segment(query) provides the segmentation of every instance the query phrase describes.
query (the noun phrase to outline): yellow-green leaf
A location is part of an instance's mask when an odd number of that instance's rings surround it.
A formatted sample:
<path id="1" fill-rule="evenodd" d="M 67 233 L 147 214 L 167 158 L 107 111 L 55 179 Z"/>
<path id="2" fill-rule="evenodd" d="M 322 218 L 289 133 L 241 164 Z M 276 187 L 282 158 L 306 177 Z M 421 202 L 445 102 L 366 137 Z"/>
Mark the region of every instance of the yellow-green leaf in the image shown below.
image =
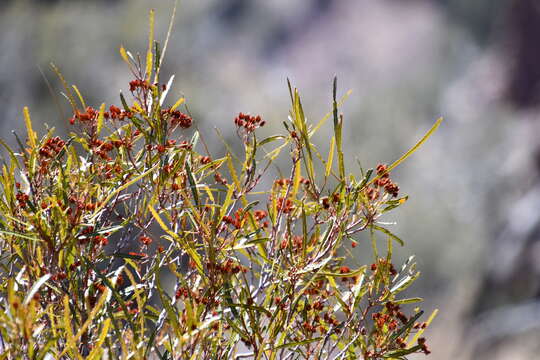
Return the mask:
<path id="1" fill-rule="evenodd" d="M 100 106 L 99 114 L 97 120 L 97 134 L 99 135 L 103 126 L 104 117 L 105 107 L 105 103 L 102 103 L 101 108 Z"/>
<path id="2" fill-rule="evenodd" d="M 33 130 L 28 107 L 24 107 L 23 111 L 24 115 L 24 118 L 27 130 L 28 138 L 29 143 L 32 148 L 35 148 L 37 143 L 37 138 L 36 134 Z"/>

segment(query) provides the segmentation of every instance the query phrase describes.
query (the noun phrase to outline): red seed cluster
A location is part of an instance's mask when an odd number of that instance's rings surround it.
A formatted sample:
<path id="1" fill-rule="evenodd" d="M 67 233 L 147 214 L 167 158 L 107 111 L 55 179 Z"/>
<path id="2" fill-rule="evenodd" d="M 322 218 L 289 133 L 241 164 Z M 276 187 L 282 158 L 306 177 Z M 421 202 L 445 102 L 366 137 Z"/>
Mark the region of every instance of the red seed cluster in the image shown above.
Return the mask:
<path id="1" fill-rule="evenodd" d="M 81 235 L 86 235 L 94 232 L 94 227 L 92 226 L 90 226 L 85 228 L 81 231 Z"/>
<path id="2" fill-rule="evenodd" d="M 144 80 L 138 79 L 130 81 L 129 86 L 130 84 L 130 91 L 133 92 L 137 90 L 138 89 L 147 90 L 150 86 L 148 82 Z"/>
<path id="3" fill-rule="evenodd" d="M 74 125 L 76 121 L 78 121 L 83 124 L 91 124 L 98 118 L 99 112 L 92 107 L 88 106 L 85 110 L 85 112 L 76 111 L 73 117 L 69 119 L 70 124 Z M 133 113 L 129 111 L 127 112 L 111 104 L 109 111 L 104 112 L 104 119 L 113 119 L 124 120 L 126 117 L 129 118 L 133 117 Z"/>
<path id="4" fill-rule="evenodd" d="M 267 217 L 267 212 L 263 210 L 256 210 L 254 214 L 256 220 L 259 221 Z"/>
<path id="5" fill-rule="evenodd" d="M 130 111 L 125 111 L 113 105 L 111 105 L 109 109 L 109 112 L 105 112 L 104 114 L 104 118 L 109 120 L 109 118 L 114 120 L 118 119 L 119 120 L 123 120 L 127 117 L 128 118 L 132 118 L 134 114 Z"/>
<path id="6" fill-rule="evenodd" d="M 245 132 L 249 133 L 253 132 L 256 128 L 261 127 L 265 125 L 265 121 L 261 119 L 262 118 L 258 115 L 256 116 L 252 116 L 248 114 L 245 114 L 241 112 L 234 120 L 235 125 L 239 128 L 243 128 L 247 131 Z"/>
<path id="7" fill-rule="evenodd" d="M 211 162 L 211 158 L 207 156 L 204 156 L 200 158 L 201 165 L 202 164 L 207 164 Z"/>
<path id="8" fill-rule="evenodd" d="M 147 236 L 141 236 L 139 239 L 139 240 L 143 245 L 147 246 L 152 243 L 153 239 Z"/>
<path id="9" fill-rule="evenodd" d="M 274 182 L 274 184 L 280 187 L 283 187 L 287 185 L 291 184 L 291 180 L 286 178 L 282 178 L 284 179 L 279 179 Z"/>
<path id="10" fill-rule="evenodd" d="M 418 345 L 421 347 L 421 351 L 424 352 L 425 355 L 429 355 L 431 352 L 426 344 L 426 339 L 422 337 L 419 337 L 417 341 Z"/>
<path id="11" fill-rule="evenodd" d="M 277 207 L 278 211 L 282 211 L 283 213 L 287 214 L 291 213 L 294 209 L 294 207 L 293 203 L 290 199 L 286 199 L 282 197 L 281 197 L 277 199 Z"/>
<path id="12" fill-rule="evenodd" d="M 249 270 L 244 266 L 237 263 L 230 259 L 227 259 L 226 261 L 220 264 L 212 263 L 208 262 L 206 265 L 209 271 L 214 271 L 223 274 L 227 275 L 236 274 L 241 272 L 245 273 Z"/>
<path id="13" fill-rule="evenodd" d="M 182 141 L 178 146 L 180 149 L 191 150 L 192 148 L 192 144 L 191 144 L 187 141 Z"/>
<path id="14" fill-rule="evenodd" d="M 227 180 L 218 172 L 217 171 L 214 175 L 214 179 L 216 182 L 217 183 L 223 185 L 227 185 Z"/>
<path id="15" fill-rule="evenodd" d="M 112 158 L 107 154 L 115 148 L 115 145 L 111 142 L 106 142 L 98 139 L 94 139 L 90 141 L 90 147 L 93 149 L 94 153 L 103 159 L 108 161 Z"/>
<path id="16" fill-rule="evenodd" d="M 236 229 L 240 229 L 246 216 L 246 215 L 241 207 L 234 213 L 234 217 L 228 216 L 224 216 L 222 220 L 224 222 L 227 224 L 234 226 Z"/>
<path id="17" fill-rule="evenodd" d="M 186 129 L 192 126 L 193 120 L 190 116 L 178 110 L 168 109 L 166 109 L 161 112 L 162 116 L 166 116 L 170 121 L 172 127 L 179 126 L 182 128 Z"/>
<path id="18" fill-rule="evenodd" d="M 16 195 L 16 200 L 18 201 L 20 209 L 21 208 L 25 208 L 29 199 L 29 195 L 26 194 L 21 192 L 18 192 Z"/>
<path id="19" fill-rule="evenodd" d="M 98 236 L 93 237 L 93 239 L 92 240 L 94 244 L 104 246 L 108 244 L 108 239 L 106 237 L 98 235 Z"/>
<path id="20" fill-rule="evenodd" d="M 50 158 L 54 157 L 57 154 L 64 148 L 65 144 L 65 142 L 58 137 L 54 137 L 47 140 L 44 145 L 40 148 L 39 153 L 40 157 Z"/>
<path id="21" fill-rule="evenodd" d="M 375 181 L 374 184 L 376 187 L 383 188 L 386 192 L 394 197 L 397 197 L 399 193 L 399 187 L 397 184 L 393 183 L 389 176 L 389 172 L 387 172 L 387 166 L 383 164 L 379 164 L 376 169 L 377 174 L 381 177 Z"/>
<path id="22" fill-rule="evenodd" d="M 75 262 L 69 266 L 70 271 L 73 271 L 81 265 L 81 261 L 77 261 Z"/>
<path id="23" fill-rule="evenodd" d="M 216 306 L 220 304 L 220 300 L 213 296 L 209 296 L 201 295 L 202 289 L 196 290 L 191 290 L 185 287 L 181 287 L 176 290 L 175 295 L 176 300 L 183 299 L 189 299 L 193 300 L 197 304 L 210 305 L 211 307 Z"/>
<path id="24" fill-rule="evenodd" d="M 59 281 L 64 280 L 67 278 L 67 274 L 64 272 L 62 271 L 57 273 L 53 275 L 52 274 L 51 280 L 55 281 Z"/>

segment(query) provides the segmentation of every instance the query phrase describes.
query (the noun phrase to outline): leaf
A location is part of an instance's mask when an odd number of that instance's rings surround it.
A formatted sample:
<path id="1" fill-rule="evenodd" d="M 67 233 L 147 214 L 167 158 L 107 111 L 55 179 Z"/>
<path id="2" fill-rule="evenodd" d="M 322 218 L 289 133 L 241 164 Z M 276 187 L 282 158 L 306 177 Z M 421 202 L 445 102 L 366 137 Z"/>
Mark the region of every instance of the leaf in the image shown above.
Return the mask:
<path id="1" fill-rule="evenodd" d="M 148 208 L 151 213 L 156 221 L 165 232 L 178 242 L 179 242 L 183 249 L 190 257 L 195 263 L 196 267 L 199 272 L 203 277 L 205 276 L 201 258 L 197 251 L 193 248 L 189 242 L 179 236 L 168 228 L 154 208 L 149 204 Z"/>
<path id="2" fill-rule="evenodd" d="M 93 345 L 93 349 L 89 355 L 87 359 L 96 359 L 101 358 L 101 352 L 102 354 L 103 350 L 101 347 L 105 339 L 108 334 L 111 322 L 111 318 L 107 318 L 103 323 L 102 329 L 99 337 L 97 342 Z"/>
<path id="3" fill-rule="evenodd" d="M 72 107 L 73 112 L 77 112 L 77 106 L 75 102 L 75 100 L 69 86 L 68 85 L 65 79 L 59 69 L 52 63 L 50 65 L 53 70 L 56 74 L 60 80 L 66 92 L 66 94 L 64 94 L 70 103 Z"/>
<path id="4" fill-rule="evenodd" d="M 427 321 L 426 322 L 426 327 L 424 327 L 418 330 L 418 331 L 411 340 L 408 345 L 410 346 L 415 343 L 416 343 L 419 337 L 423 334 L 427 327 L 429 327 L 429 326 L 437 315 L 439 310 L 437 309 L 435 309 L 431 314 Z"/>
<path id="5" fill-rule="evenodd" d="M 408 196 L 406 196 L 399 199 L 387 201 L 386 203 L 388 206 L 383 209 L 380 213 L 381 214 L 382 214 L 391 210 L 398 207 L 403 204 L 408 200 Z"/>
<path id="6" fill-rule="evenodd" d="M 326 276 L 343 278 L 354 277 L 358 275 L 363 274 L 367 268 L 367 265 L 364 265 L 353 271 L 346 273 L 337 273 L 321 272 L 317 273 L 322 276 Z"/>
<path id="7" fill-rule="evenodd" d="M 368 169 L 362 181 L 358 187 L 358 189 L 362 189 L 367 183 L 371 177 L 372 174 L 374 170 L 373 168 L 369 169 Z"/>
<path id="8" fill-rule="evenodd" d="M 334 77 L 333 88 L 333 106 L 334 128 L 334 132 L 336 140 L 336 144 L 338 155 L 338 161 L 340 180 L 343 181 L 345 180 L 345 171 L 343 154 L 342 143 L 342 126 L 343 120 L 342 122 L 343 117 L 338 115 L 338 106 L 336 98 L 337 92 L 337 77 Z"/>
<path id="9" fill-rule="evenodd" d="M 417 345 L 413 347 L 408 349 L 402 349 L 394 351 L 391 352 L 385 355 L 384 354 L 384 358 L 395 358 L 395 357 L 407 355 L 418 351 L 422 348 L 421 347 L 420 345 Z"/>
<path id="10" fill-rule="evenodd" d="M 334 153 L 335 141 L 335 136 L 333 136 L 331 140 L 331 143 L 327 160 L 326 165 L 325 177 L 328 177 L 331 171 L 332 167 Z"/>
<path id="11" fill-rule="evenodd" d="M 50 273 L 41 277 L 35 282 L 30 290 L 27 294 L 23 302 L 23 305 L 28 305 L 41 286 L 47 282 L 52 275 Z"/>
<path id="12" fill-rule="evenodd" d="M 76 85 L 72 85 L 72 87 L 75 91 L 80 101 L 83 108 L 86 108 L 86 104 L 83 97 L 81 93 Z"/>
<path id="13" fill-rule="evenodd" d="M 185 102 L 185 98 L 184 97 L 180 97 L 182 98 L 179 98 L 175 104 L 171 107 L 171 111 L 173 111 L 177 108 L 182 104 Z"/>
<path id="14" fill-rule="evenodd" d="M 31 147 L 31 148 L 35 148 L 37 145 L 37 138 L 36 134 L 33 130 L 28 107 L 24 107 L 23 111 L 25 123 L 26 125 L 29 143 Z"/>
<path id="15" fill-rule="evenodd" d="M 409 298 L 397 300 L 392 301 L 392 303 L 397 304 L 409 304 L 413 303 L 422 302 L 423 300 L 424 299 L 417 297 L 413 297 L 415 298 Z"/>
<path id="16" fill-rule="evenodd" d="M 150 80 L 151 72 L 152 71 L 153 55 L 152 47 L 154 39 L 154 33 L 155 13 L 153 9 L 151 9 L 149 15 L 149 29 L 148 48 L 146 60 L 146 72 L 145 79 Z"/>
<path id="17" fill-rule="evenodd" d="M 259 142 L 259 146 L 262 146 L 268 143 L 278 140 L 282 139 L 286 139 L 286 137 L 282 135 L 274 135 L 276 136 L 271 136 L 264 139 Z"/>
<path id="18" fill-rule="evenodd" d="M 222 305 L 230 307 L 237 307 L 245 309 L 254 310 L 263 313 L 269 317 L 269 319 L 272 315 L 272 313 L 266 309 L 260 306 L 237 303 L 225 303 Z"/>
<path id="19" fill-rule="evenodd" d="M 195 203 L 198 207 L 200 204 L 199 199 L 199 195 L 196 182 L 190 167 L 189 161 L 188 160 L 185 164 L 186 171 L 190 185 L 190 188 L 192 192 L 195 202 Z"/>
<path id="20" fill-rule="evenodd" d="M 25 235 L 10 231 L 0 230 L 0 234 L 4 234 L 14 236 L 21 237 L 19 238 L 33 241 L 43 241 L 42 239 L 29 236 Z"/>
<path id="21" fill-rule="evenodd" d="M 128 56 L 124 47 L 122 46 L 121 45 L 119 50 L 122 58 L 131 68 L 131 64 L 129 60 Z"/>
<path id="22" fill-rule="evenodd" d="M 91 219 L 93 219 L 98 216 L 100 212 L 108 203 L 115 195 L 127 188 L 131 185 L 135 183 L 139 180 L 153 171 L 160 164 L 155 164 L 154 166 L 142 173 L 126 183 L 116 188 L 106 197 L 106 199 L 101 202 L 100 206 L 97 207 L 94 213 L 91 217 Z"/>
<path id="23" fill-rule="evenodd" d="M 412 317 L 411 317 L 407 323 L 397 331 L 390 337 L 390 341 L 392 342 L 400 336 L 406 331 L 410 329 L 419 318 L 423 315 L 424 311 L 420 311 L 417 313 Z"/>
<path id="24" fill-rule="evenodd" d="M 235 187 L 231 184 L 227 184 L 227 192 L 226 197 L 220 209 L 219 218 L 218 220 L 221 221 L 227 212 L 231 203 L 232 199 L 232 196 L 234 192 Z"/>
<path id="25" fill-rule="evenodd" d="M 101 108 L 100 106 L 99 114 L 97 120 L 97 135 L 99 135 L 103 126 L 104 117 L 105 107 L 105 103 L 102 103 Z"/>
<path id="26" fill-rule="evenodd" d="M 417 279 L 420 274 L 419 272 L 418 272 L 413 275 L 408 275 L 403 278 L 393 286 L 390 290 L 390 292 L 394 295 L 395 295 L 405 290 Z"/>
<path id="27" fill-rule="evenodd" d="M 175 0 L 174 5 L 171 16 L 168 29 L 160 59 L 158 69 L 157 67 L 156 73 L 156 77 L 158 76 L 159 72 L 160 69 L 168 46 L 168 43 L 172 33 L 174 22 L 176 14 L 178 0 Z M 157 82 L 157 78 L 156 81 L 154 82 Z"/>
<path id="28" fill-rule="evenodd" d="M 380 174 L 370 181 L 368 185 L 370 185 L 381 177 L 388 173 L 392 170 L 399 165 L 411 155 L 426 141 L 427 141 L 432 134 L 436 131 L 442 122 L 444 118 L 440 117 L 425 135 L 409 150 L 397 160 L 388 167 L 385 172 Z"/>
<path id="29" fill-rule="evenodd" d="M 399 237 L 395 235 L 387 229 L 374 224 L 372 226 L 373 228 L 382 232 L 387 235 L 391 238 L 397 242 L 402 246 L 404 245 L 404 242 Z"/>
<path id="30" fill-rule="evenodd" d="M 266 242 L 270 240 L 269 238 L 260 238 L 253 240 L 250 241 L 247 237 L 243 237 L 239 242 L 235 244 L 231 247 L 226 247 L 222 249 L 225 251 L 238 250 L 252 247 Z"/>
<path id="31" fill-rule="evenodd" d="M 161 106 L 166 98 L 168 93 L 170 90 L 175 77 L 176 76 L 172 75 L 169 80 L 165 88 L 165 90 L 161 95 L 159 103 L 160 105 Z"/>

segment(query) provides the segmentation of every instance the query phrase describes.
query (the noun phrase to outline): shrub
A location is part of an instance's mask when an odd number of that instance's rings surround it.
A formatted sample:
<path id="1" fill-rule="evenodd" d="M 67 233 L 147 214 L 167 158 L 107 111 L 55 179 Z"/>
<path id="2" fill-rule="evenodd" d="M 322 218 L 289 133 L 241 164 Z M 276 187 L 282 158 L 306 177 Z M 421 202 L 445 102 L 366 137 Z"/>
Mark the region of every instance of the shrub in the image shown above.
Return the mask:
<path id="1" fill-rule="evenodd" d="M 233 121 L 244 152 L 236 156 L 230 148 L 222 157 L 209 156 L 197 130 L 189 138 L 185 131 L 194 124 L 181 99 L 168 106 L 165 100 L 172 83 L 160 83 L 161 49 L 151 34 L 145 63 L 125 50 L 120 51 L 135 78 L 129 83 L 130 101 L 121 94 L 119 105 L 88 107 L 76 87 L 69 87 L 56 67 L 74 114 L 69 121 L 73 130 L 66 140 L 54 135 L 53 128 L 40 138 L 34 131 L 27 107 L 23 110 L 28 135 L 15 152 L 2 142 L 7 152 L 0 179 L 2 190 L 0 202 L 0 356 L 7 359 L 148 359 L 357 359 L 404 358 L 408 353 L 429 352 L 422 334 L 436 313 L 423 322 L 421 309 L 406 310 L 407 305 L 422 299 L 399 297 L 419 275 L 411 259 L 398 269 L 392 262 L 392 244 L 403 242 L 378 221 L 380 216 L 406 202 L 389 173 L 427 139 L 440 123 L 440 119 L 419 143 L 391 166 L 379 165 L 358 175 L 346 175 L 342 145 L 343 115 L 339 115 L 336 83 L 334 79 L 332 111 L 314 126 L 307 124 L 298 91 L 289 85 L 292 107 L 282 135 L 259 138 L 266 121 L 259 116 L 241 113 Z M 332 117 L 334 131 L 328 156 L 322 157 L 310 138 Z M 352 250 L 361 232 L 370 234 L 374 262 L 356 265 Z M 283 152 L 290 162 L 289 172 L 273 181 L 270 167 Z M 377 233 L 386 238 L 384 255 L 377 248 Z"/>

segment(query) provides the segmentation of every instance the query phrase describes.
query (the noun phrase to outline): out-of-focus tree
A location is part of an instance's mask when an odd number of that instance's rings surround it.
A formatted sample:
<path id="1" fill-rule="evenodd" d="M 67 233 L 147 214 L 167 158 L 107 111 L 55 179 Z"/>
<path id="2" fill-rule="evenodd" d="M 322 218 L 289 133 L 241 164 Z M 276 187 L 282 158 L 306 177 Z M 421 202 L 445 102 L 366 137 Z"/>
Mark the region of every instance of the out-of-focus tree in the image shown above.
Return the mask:
<path id="1" fill-rule="evenodd" d="M 497 204 L 507 207 L 506 216 L 493 222 L 492 235 L 485 257 L 486 264 L 471 313 L 479 316 L 472 320 L 474 331 L 477 337 L 476 355 L 489 357 L 492 352 L 485 350 L 508 341 L 514 341 L 521 335 L 540 332 L 540 317 L 532 315 L 540 311 L 540 268 L 538 261 L 540 254 L 540 180 L 538 176 L 540 165 L 536 160 L 537 168 L 521 168 L 522 175 L 529 177 L 527 184 L 514 183 L 510 186 L 521 191 L 521 195 L 511 204 Z M 534 119 L 540 100 L 540 49 L 537 44 L 540 33 L 540 4 L 535 0 L 519 0 L 505 3 L 504 17 L 499 16 L 497 27 L 491 25 L 491 30 L 485 35 L 492 36 L 491 47 L 497 47 L 506 73 L 506 84 L 502 100 L 510 105 L 516 112 L 516 119 Z M 485 10 L 492 10 L 498 6 L 502 9 L 502 1 L 479 1 L 466 3 L 486 3 Z M 538 121 L 532 120 L 525 125 L 532 131 L 538 127 Z M 529 157 L 534 158 L 539 156 L 533 150 Z M 535 148 L 540 149 L 539 140 Z M 525 113 L 529 116 L 519 116 Z"/>

